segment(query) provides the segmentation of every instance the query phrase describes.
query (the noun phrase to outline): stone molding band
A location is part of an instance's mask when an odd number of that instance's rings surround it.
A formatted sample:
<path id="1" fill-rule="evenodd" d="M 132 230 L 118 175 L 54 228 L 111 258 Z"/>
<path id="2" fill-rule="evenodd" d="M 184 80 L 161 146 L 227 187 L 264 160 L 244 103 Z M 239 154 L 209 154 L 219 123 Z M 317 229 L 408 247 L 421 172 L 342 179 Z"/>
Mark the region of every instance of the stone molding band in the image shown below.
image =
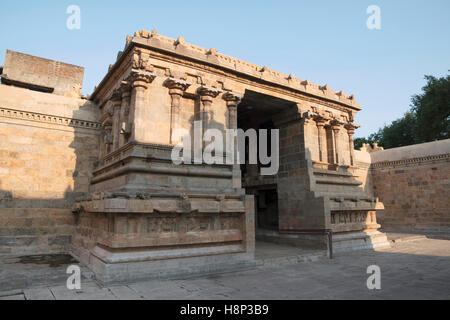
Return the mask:
<path id="1" fill-rule="evenodd" d="M 23 120 L 39 122 L 49 124 L 53 124 L 74 127 L 83 128 L 88 129 L 99 130 L 101 127 L 100 123 L 96 122 L 64 117 L 52 115 L 19 110 L 6 108 L 0 108 L 0 117 Z"/>
<path id="2" fill-rule="evenodd" d="M 434 162 L 449 161 L 450 161 L 450 153 L 446 153 L 448 154 L 443 154 L 421 157 L 419 157 L 407 159 L 392 161 L 385 161 L 374 163 L 371 164 L 371 169 L 378 169 L 392 167 L 411 166 L 420 165 L 424 163 Z"/>

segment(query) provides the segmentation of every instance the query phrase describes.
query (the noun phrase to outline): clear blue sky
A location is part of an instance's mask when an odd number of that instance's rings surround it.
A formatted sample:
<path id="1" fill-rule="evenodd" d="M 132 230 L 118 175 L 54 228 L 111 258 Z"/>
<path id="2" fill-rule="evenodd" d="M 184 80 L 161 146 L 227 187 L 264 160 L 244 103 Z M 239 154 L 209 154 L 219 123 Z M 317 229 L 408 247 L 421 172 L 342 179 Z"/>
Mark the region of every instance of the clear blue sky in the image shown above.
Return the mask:
<path id="1" fill-rule="evenodd" d="M 115 61 L 117 51 L 123 48 L 126 35 L 141 29 L 157 29 L 158 33 L 175 38 L 182 34 L 186 41 L 207 48 L 214 47 L 220 52 L 288 74 L 293 72 L 297 77 L 321 84 L 328 83 L 332 89 L 355 94 L 357 100 L 363 107 L 356 120 L 362 127 L 357 131 L 356 136 L 365 136 L 377 130 L 380 126 L 402 116 L 409 107 L 411 94 L 419 93 L 425 82 L 422 77 L 426 74 L 444 76 L 450 68 L 450 0 L 419 1 L 343 0 L 318 1 L 308 0 L 286 1 L 245 0 L 209 1 L 132 1 L 77 1 L 31 1 L 17 0 L 12 1 L 2 1 L 0 13 L 0 65 L 4 62 L 5 50 L 9 49 L 78 65 L 85 67 L 83 92 L 88 95 L 106 72 L 109 64 Z M 81 7 L 81 30 L 66 29 L 66 9 L 71 3 Z M 369 30 L 366 26 L 366 8 L 373 3 L 381 8 L 381 30 Z"/>

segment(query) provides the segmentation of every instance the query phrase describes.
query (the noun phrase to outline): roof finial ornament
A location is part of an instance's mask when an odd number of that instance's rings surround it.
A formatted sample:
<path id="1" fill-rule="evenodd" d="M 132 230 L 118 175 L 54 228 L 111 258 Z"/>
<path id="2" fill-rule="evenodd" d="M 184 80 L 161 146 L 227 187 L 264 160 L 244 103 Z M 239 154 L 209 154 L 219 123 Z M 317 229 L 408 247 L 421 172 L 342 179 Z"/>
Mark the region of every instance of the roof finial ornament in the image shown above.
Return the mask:
<path id="1" fill-rule="evenodd" d="M 217 52 L 215 48 L 210 48 L 207 52 L 206 54 L 209 55 L 217 55 Z"/>
<path id="2" fill-rule="evenodd" d="M 183 45 L 186 43 L 184 38 L 183 36 L 179 36 L 175 42 L 174 44 L 176 45 L 174 46 Z"/>

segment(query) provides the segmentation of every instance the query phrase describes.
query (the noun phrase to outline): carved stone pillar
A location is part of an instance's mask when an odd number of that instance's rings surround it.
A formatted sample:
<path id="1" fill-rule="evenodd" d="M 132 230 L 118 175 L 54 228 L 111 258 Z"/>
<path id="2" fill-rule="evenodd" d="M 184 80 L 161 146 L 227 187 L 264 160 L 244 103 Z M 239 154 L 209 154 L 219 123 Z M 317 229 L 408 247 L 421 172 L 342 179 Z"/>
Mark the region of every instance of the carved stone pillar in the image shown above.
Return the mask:
<path id="1" fill-rule="evenodd" d="M 174 141 L 173 133 L 176 129 L 181 128 L 180 105 L 181 100 L 183 93 L 191 84 L 181 79 L 170 78 L 165 81 L 165 86 L 169 88 L 169 93 L 171 97 L 171 110 L 170 117 L 171 115 L 170 130 L 170 144 L 178 143 L 180 141 Z"/>
<path id="2" fill-rule="evenodd" d="M 112 123 L 109 121 L 107 121 L 104 125 L 104 139 L 103 137 L 104 145 L 104 151 L 105 149 L 104 155 L 106 155 L 112 152 L 113 141 L 112 128 Z"/>
<path id="3" fill-rule="evenodd" d="M 341 149 L 339 141 L 339 134 L 341 127 L 342 123 L 334 119 L 330 123 L 331 131 L 332 129 L 333 145 L 334 163 L 339 165 L 342 161 L 340 153 L 341 153 Z"/>
<path id="4" fill-rule="evenodd" d="M 326 119 L 320 116 L 316 116 L 315 119 L 318 130 L 318 136 L 319 156 L 319 161 L 321 162 L 325 162 L 324 156 L 325 158 L 324 150 L 326 149 L 325 140 L 326 132 L 324 126 L 325 128 Z"/>
<path id="5" fill-rule="evenodd" d="M 243 97 L 239 93 L 228 92 L 223 95 L 223 99 L 227 102 L 228 111 L 227 128 L 230 129 L 237 129 L 237 107 Z"/>
<path id="6" fill-rule="evenodd" d="M 131 87 L 128 82 L 124 81 L 120 84 L 120 89 L 122 98 L 121 103 L 122 101 L 120 112 L 120 126 L 119 147 L 127 143 L 131 133 L 131 122 L 129 118 L 130 111 L 130 107 Z"/>
<path id="7" fill-rule="evenodd" d="M 227 129 L 237 129 L 237 107 L 243 97 L 239 93 L 227 92 L 221 97 L 226 101 L 228 110 Z M 233 135 L 232 148 L 228 140 L 226 141 L 227 145 L 226 150 L 227 154 L 232 153 L 232 157 L 233 161 L 233 188 L 241 188 L 242 186 L 240 165 L 238 164 L 237 157 L 238 156 L 237 151 L 237 137 Z"/>
<path id="8" fill-rule="evenodd" d="M 353 166 L 354 166 L 355 161 L 354 154 L 354 144 L 353 137 L 355 130 L 360 126 L 350 123 L 349 123 L 345 125 L 346 130 L 347 128 L 348 138 L 349 147 L 350 157 L 350 165 Z"/>
<path id="9" fill-rule="evenodd" d="M 112 103 L 113 116 L 112 123 L 112 132 L 113 144 L 112 151 L 117 150 L 119 146 L 120 126 L 120 114 L 122 99 L 120 91 L 116 90 L 112 94 L 110 99 Z"/>
<path id="10" fill-rule="evenodd" d="M 203 132 L 208 129 L 208 121 L 209 117 L 212 112 L 211 107 L 213 100 L 213 99 L 222 91 L 216 88 L 204 86 L 201 86 L 197 91 L 200 97 L 200 101 L 199 120 L 203 122 L 202 123 Z M 211 114 L 211 118 L 212 120 L 212 116 Z"/>
<path id="11" fill-rule="evenodd" d="M 146 101 L 145 92 L 149 85 L 154 79 L 156 75 L 150 72 L 133 70 L 127 80 L 131 84 L 132 90 L 130 102 L 130 117 L 132 120 L 133 125 L 131 137 L 132 141 L 143 141 L 145 137 L 144 132 L 146 129 L 145 109 L 145 105 Z"/>

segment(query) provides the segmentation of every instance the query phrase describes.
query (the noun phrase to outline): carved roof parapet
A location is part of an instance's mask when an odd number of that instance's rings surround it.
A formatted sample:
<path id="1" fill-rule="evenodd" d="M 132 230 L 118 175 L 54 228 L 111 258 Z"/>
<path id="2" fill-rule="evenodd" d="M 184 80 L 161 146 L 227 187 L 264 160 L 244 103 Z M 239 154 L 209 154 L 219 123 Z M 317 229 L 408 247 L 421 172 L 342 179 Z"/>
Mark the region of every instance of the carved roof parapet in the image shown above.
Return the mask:
<path id="1" fill-rule="evenodd" d="M 219 53 L 214 48 L 206 49 L 186 42 L 184 38 L 180 36 L 177 40 L 158 34 L 156 30 L 149 31 L 141 30 L 134 34 L 134 37 L 127 37 L 127 47 L 133 43 L 159 49 L 198 60 L 212 63 L 220 67 L 225 68 L 279 84 L 320 97 L 329 99 L 346 105 L 360 111 L 361 107 L 355 100 L 354 95 L 348 95 L 342 91 L 335 91 L 330 89 L 328 85 L 321 86 L 302 79 L 295 78 L 293 74 L 287 75 L 270 69 L 265 66 L 263 67 Z M 148 63 L 147 54 L 141 52 L 138 56 L 134 58 L 134 64 L 135 68 L 148 68 Z"/>

